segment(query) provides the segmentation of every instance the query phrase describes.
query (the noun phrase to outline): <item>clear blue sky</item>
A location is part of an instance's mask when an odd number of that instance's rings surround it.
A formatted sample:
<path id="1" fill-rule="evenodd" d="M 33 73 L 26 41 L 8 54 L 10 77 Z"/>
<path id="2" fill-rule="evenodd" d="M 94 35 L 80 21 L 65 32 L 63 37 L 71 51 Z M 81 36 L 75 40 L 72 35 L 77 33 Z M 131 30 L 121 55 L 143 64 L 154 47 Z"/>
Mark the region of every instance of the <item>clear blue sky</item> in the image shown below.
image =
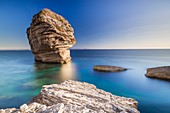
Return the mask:
<path id="1" fill-rule="evenodd" d="M 77 49 L 110 49 L 147 48 L 170 48 L 170 0 L 0 0 L 0 49 L 29 49 L 29 47 L 26 34 L 26 30 L 31 22 L 32 16 L 44 8 L 48 8 L 57 13 L 63 16 L 70 22 L 73 27 L 75 31 L 75 36 L 77 40 L 76 45 L 72 48 Z"/>

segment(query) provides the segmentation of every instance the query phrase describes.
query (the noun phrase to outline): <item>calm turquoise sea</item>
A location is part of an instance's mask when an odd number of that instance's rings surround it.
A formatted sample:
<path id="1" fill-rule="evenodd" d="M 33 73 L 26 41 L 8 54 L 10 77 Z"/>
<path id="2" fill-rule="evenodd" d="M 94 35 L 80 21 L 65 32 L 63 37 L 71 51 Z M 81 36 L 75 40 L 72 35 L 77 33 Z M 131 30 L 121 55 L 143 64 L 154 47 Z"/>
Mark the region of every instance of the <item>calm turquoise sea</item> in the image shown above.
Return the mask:
<path id="1" fill-rule="evenodd" d="M 131 97 L 135 99 L 139 102 L 139 109 L 141 113 L 170 113 L 170 82 L 166 81 L 148 78 L 144 76 L 147 68 L 161 66 L 165 66 L 170 65 L 170 50 L 71 50 L 72 61 L 70 63 L 62 65 L 52 64 L 42 64 L 44 63 L 35 64 L 33 56 L 31 51 L 0 51 L 0 108 L 14 107 L 18 107 L 24 103 L 28 102 L 32 97 L 37 95 L 40 91 L 42 85 L 62 82 L 62 81 L 70 79 L 77 80 L 94 84 L 99 88 L 112 93 L 120 96 Z M 93 66 L 99 64 L 120 66 L 130 69 L 126 71 L 114 73 L 100 72 L 93 71 Z"/>

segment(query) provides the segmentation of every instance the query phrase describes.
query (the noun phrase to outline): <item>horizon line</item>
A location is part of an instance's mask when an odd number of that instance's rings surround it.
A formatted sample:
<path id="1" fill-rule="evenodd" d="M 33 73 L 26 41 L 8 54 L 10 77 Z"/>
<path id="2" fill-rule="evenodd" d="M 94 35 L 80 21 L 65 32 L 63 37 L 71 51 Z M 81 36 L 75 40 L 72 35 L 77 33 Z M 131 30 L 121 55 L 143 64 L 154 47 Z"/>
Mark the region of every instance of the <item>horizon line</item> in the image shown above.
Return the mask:
<path id="1" fill-rule="evenodd" d="M 109 49 L 105 48 L 95 48 L 85 49 L 79 48 L 81 49 L 68 49 L 71 50 L 166 50 L 170 49 L 170 48 L 107 48 Z M 0 51 L 20 51 L 18 50 L 23 51 L 25 51 L 28 50 L 26 51 L 30 50 L 31 52 L 31 49 L 0 49 Z"/>

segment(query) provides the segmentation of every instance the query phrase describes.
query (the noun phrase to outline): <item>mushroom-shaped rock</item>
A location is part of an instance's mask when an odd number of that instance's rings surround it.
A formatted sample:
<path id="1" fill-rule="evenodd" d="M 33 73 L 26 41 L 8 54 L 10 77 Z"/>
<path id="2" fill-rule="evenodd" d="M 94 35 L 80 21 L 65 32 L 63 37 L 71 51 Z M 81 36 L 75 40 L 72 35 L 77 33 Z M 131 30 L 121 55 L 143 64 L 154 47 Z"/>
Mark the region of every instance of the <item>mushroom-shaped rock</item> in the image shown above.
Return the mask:
<path id="1" fill-rule="evenodd" d="M 116 66 L 102 65 L 96 65 L 92 68 L 97 71 L 110 72 L 116 72 L 128 70 L 125 68 Z"/>
<path id="2" fill-rule="evenodd" d="M 32 21 L 29 28 L 27 30 L 27 35 L 29 42 L 30 45 L 36 61 L 46 62 L 51 63 L 66 63 L 71 60 L 70 54 L 70 50 L 68 50 L 69 48 L 73 46 L 76 42 L 74 35 L 74 31 L 73 29 L 67 20 L 61 16 L 55 13 L 48 9 L 43 9 L 37 14 L 33 16 Z"/>
<path id="3" fill-rule="evenodd" d="M 148 68 L 147 71 L 148 72 L 144 75 L 151 78 L 156 78 L 161 79 L 170 80 L 170 66 L 164 66 L 162 67 Z"/>

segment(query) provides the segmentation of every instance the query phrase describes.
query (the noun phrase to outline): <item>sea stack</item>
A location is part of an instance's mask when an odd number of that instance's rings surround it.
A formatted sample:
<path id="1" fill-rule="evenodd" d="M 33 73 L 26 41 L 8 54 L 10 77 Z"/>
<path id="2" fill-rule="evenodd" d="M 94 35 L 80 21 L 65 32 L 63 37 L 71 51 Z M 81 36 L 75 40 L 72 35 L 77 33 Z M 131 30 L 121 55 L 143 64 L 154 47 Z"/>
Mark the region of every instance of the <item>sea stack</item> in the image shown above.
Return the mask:
<path id="1" fill-rule="evenodd" d="M 61 16 L 55 13 L 48 9 L 44 9 L 39 12 L 39 13 L 34 15 L 32 19 L 32 22 L 27 30 L 27 35 L 29 42 L 30 45 L 36 61 L 51 63 L 61 63 L 61 64 L 69 62 L 71 59 L 70 54 L 70 50 L 67 49 L 71 48 L 76 42 L 76 40 L 74 36 L 74 31 L 73 29 L 67 20 Z"/>

